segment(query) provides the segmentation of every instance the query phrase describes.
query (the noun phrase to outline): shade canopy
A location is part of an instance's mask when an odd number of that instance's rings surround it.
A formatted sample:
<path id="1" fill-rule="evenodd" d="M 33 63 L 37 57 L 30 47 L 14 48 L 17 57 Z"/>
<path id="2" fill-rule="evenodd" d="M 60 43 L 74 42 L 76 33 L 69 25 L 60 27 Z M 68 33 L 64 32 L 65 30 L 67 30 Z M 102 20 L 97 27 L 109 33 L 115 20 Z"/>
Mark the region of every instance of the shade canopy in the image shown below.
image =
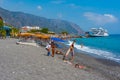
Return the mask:
<path id="1" fill-rule="evenodd" d="M 35 35 L 35 37 L 45 39 L 49 39 L 51 37 L 47 35 L 36 34 L 38 35 Z"/>
<path id="2" fill-rule="evenodd" d="M 51 40 L 59 42 L 66 42 L 66 40 L 63 40 L 59 38 L 53 37 L 51 37 Z"/>
<path id="3" fill-rule="evenodd" d="M 3 26 L 3 29 L 6 30 L 11 30 L 11 28 L 7 26 Z"/>
<path id="4" fill-rule="evenodd" d="M 18 36 L 23 37 L 35 36 L 33 35 L 35 34 L 29 33 L 22 33 L 18 34 Z"/>
<path id="5" fill-rule="evenodd" d="M 50 36 L 43 34 L 39 34 L 27 33 L 21 33 L 17 35 L 20 37 L 28 37 L 32 36 L 38 38 L 45 39 L 49 39 L 50 37 Z"/>

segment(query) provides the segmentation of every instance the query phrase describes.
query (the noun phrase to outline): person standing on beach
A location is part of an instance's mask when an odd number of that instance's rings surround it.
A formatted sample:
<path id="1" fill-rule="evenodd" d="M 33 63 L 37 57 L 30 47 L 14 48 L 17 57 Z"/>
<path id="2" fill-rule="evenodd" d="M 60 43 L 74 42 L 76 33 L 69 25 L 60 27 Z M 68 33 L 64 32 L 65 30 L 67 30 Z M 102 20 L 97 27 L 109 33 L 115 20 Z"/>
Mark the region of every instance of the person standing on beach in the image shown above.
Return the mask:
<path id="1" fill-rule="evenodd" d="M 51 47 L 50 42 L 46 47 L 47 52 L 48 50 L 47 56 L 50 56 L 50 49 Z"/>
<path id="2" fill-rule="evenodd" d="M 71 56 L 71 61 L 73 61 L 74 57 L 74 45 L 73 43 L 70 47 L 70 51 L 72 58 Z"/>
<path id="3" fill-rule="evenodd" d="M 63 55 L 63 60 L 65 60 L 65 58 L 69 55 L 67 54 L 71 53 L 71 57 L 72 55 L 71 60 L 72 62 L 74 58 L 74 42 L 76 41 L 73 41 L 73 42 L 70 46 L 68 50 L 64 56 Z"/>
<path id="4" fill-rule="evenodd" d="M 52 53 L 52 57 L 54 57 L 55 51 L 55 44 L 53 40 L 51 42 Z"/>

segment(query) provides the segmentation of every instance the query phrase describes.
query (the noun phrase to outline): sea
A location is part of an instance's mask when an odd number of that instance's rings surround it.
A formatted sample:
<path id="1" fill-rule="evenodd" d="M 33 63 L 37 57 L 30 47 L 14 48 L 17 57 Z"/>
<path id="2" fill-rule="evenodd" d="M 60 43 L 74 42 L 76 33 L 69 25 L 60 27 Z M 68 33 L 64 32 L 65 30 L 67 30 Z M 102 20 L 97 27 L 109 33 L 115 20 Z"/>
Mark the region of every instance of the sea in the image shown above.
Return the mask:
<path id="1" fill-rule="evenodd" d="M 67 45 L 70 45 L 73 41 L 74 40 L 76 41 L 74 46 L 76 47 L 74 48 L 78 50 L 76 51 L 80 51 L 86 53 L 84 54 L 88 54 L 94 56 L 108 59 L 113 60 L 120 63 L 120 34 L 116 34 L 118 35 L 112 35 L 105 37 L 98 37 L 84 38 L 76 38 L 72 39 L 69 41 L 68 41 Z"/>

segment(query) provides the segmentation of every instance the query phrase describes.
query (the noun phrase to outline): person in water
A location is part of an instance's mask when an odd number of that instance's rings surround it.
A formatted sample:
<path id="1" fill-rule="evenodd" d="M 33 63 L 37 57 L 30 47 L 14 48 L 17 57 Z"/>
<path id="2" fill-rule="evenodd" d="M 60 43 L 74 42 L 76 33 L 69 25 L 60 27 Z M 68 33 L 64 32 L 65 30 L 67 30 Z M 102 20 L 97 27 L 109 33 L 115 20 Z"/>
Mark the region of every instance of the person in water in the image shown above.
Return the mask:
<path id="1" fill-rule="evenodd" d="M 83 48 L 83 43 L 80 44 L 81 48 Z"/>

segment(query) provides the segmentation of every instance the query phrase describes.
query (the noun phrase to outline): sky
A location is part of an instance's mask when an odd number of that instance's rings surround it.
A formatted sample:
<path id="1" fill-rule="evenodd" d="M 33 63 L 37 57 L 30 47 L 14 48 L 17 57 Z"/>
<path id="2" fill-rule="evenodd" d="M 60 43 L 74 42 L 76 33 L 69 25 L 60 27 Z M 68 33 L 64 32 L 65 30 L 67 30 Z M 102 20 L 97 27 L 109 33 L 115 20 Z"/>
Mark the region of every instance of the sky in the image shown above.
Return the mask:
<path id="1" fill-rule="evenodd" d="M 97 28 L 101 27 L 107 29 L 109 34 L 120 34 L 120 5 L 119 7 L 120 0 L 0 0 L 0 7 L 1 7 L 8 10 L 13 11 L 17 11 L 31 14 L 43 17 L 50 19 L 57 19 L 66 20 L 70 22 L 72 22 L 79 25 L 84 31 L 88 31 L 92 28 Z"/>

